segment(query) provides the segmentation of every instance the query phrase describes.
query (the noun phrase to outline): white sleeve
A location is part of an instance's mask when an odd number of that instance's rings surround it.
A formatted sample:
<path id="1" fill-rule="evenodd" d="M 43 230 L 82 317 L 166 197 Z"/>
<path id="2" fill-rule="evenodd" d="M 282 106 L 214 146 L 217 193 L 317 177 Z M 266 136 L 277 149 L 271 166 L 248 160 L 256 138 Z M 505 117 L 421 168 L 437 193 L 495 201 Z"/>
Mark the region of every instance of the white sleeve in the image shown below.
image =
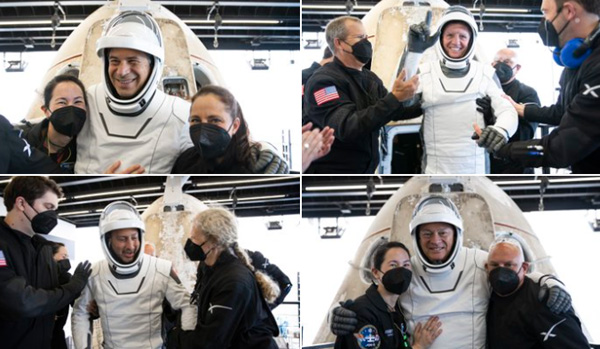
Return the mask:
<path id="1" fill-rule="evenodd" d="M 531 272 L 526 275 L 529 278 L 533 281 L 537 283 L 540 282 L 541 286 L 545 285 L 549 288 L 547 289 L 557 286 L 566 291 L 566 288 L 564 284 L 563 284 L 555 278 L 555 276 L 548 277 L 548 274 L 543 274 L 539 272 Z M 543 276 L 547 276 L 543 278 L 542 279 Z M 541 278 L 541 283 L 540 281 Z"/>
<path id="2" fill-rule="evenodd" d="M 165 295 L 172 308 L 176 310 L 181 309 L 182 313 L 181 316 L 182 329 L 186 331 L 194 330 L 197 322 L 197 306 L 190 304 L 190 295 L 179 280 L 175 278 L 177 275 L 169 275 L 168 280 L 167 289 Z M 174 274 L 173 270 L 170 272 Z"/>
<path id="3" fill-rule="evenodd" d="M 502 97 L 503 92 L 496 84 L 493 80 L 488 83 L 486 91 L 486 95 L 490 96 L 494 113 L 497 118 L 495 125 L 502 128 L 507 131 L 509 139 L 516 131 L 518 126 L 518 116 L 516 110 L 510 103 L 510 102 Z"/>
<path id="4" fill-rule="evenodd" d="M 92 295 L 90 287 L 90 282 L 93 280 L 89 279 L 88 283 L 81 293 L 80 297 L 76 299 L 74 304 L 71 318 L 72 326 L 72 335 L 76 349 L 91 348 L 90 338 L 91 339 L 90 315 L 87 310 L 87 305 L 92 299 Z"/>

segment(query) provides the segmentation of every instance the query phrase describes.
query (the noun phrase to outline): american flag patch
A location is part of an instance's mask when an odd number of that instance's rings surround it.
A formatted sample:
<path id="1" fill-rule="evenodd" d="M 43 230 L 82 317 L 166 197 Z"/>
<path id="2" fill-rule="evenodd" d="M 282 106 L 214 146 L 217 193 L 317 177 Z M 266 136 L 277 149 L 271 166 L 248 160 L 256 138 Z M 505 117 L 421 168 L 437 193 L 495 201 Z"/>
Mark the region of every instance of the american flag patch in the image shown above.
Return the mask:
<path id="1" fill-rule="evenodd" d="M 0 249 L 0 267 L 6 267 L 7 265 L 4 253 Z"/>
<path id="2" fill-rule="evenodd" d="M 335 86 L 329 86 L 315 92 L 314 95 L 317 105 L 319 106 L 324 103 L 332 100 L 339 99 L 339 95 Z"/>

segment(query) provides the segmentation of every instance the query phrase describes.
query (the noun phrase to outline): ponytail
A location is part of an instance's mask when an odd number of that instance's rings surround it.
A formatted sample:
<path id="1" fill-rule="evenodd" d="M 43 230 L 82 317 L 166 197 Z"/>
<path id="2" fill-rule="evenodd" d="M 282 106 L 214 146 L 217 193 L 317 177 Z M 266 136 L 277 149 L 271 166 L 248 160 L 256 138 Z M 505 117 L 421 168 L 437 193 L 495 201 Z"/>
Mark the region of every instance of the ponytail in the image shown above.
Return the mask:
<path id="1" fill-rule="evenodd" d="M 261 271 L 256 270 L 252 264 L 250 258 L 245 250 L 241 249 L 237 243 L 238 242 L 234 242 L 231 247 L 234 253 L 245 266 L 253 272 L 256 280 L 261 290 L 264 297 L 268 303 L 273 303 L 277 298 L 280 294 L 280 289 L 276 282 L 273 280 L 266 274 Z"/>

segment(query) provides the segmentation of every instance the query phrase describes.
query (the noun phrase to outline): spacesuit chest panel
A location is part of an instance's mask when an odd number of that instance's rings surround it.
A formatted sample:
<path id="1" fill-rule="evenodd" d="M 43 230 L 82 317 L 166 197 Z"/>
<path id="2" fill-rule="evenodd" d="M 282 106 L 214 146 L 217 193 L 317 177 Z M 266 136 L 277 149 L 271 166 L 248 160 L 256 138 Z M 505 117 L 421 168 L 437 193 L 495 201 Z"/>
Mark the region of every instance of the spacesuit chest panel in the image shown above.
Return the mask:
<path id="1" fill-rule="evenodd" d="M 414 256 L 413 261 L 413 268 L 414 274 L 409 290 L 399 298 L 409 325 L 409 330 L 413 331 L 417 322 L 425 322 L 430 316 L 437 315 L 442 322 L 444 331 L 430 348 L 483 348 L 485 344 L 485 318 L 489 296 L 489 291 L 486 274 L 476 261 L 476 250 L 463 247 L 457 256 L 454 269 L 448 273 L 440 274 L 431 274 L 424 271 Z"/>
<path id="2" fill-rule="evenodd" d="M 184 120 L 174 114 L 174 103 L 188 104 L 187 102 L 166 95 L 161 91 L 157 90 L 147 109 L 140 115 L 133 117 L 114 115 L 107 106 L 104 88 L 100 84 L 90 88 L 90 108 L 88 120 L 78 139 L 78 162 L 75 169 L 77 173 L 102 173 L 117 160 L 122 160 L 121 169 L 137 164 L 144 166 L 147 173 L 169 173 L 178 155 L 183 152 L 182 145 L 184 138 L 189 138 L 188 129 Z"/>
<path id="3" fill-rule="evenodd" d="M 124 348 L 132 345 L 140 347 L 153 348 L 162 344 L 160 336 L 160 328 L 162 309 L 162 303 L 165 296 L 168 280 L 161 273 L 157 273 L 157 259 L 145 255 L 141 270 L 136 276 L 129 279 L 118 279 L 111 273 L 107 261 L 101 264 L 99 273 L 92 284 L 92 295 L 98 305 L 105 340 L 107 347 Z"/>
<path id="4" fill-rule="evenodd" d="M 424 112 L 423 127 L 423 133 L 427 158 L 427 173 L 485 173 L 484 149 L 478 147 L 471 138 L 474 123 L 484 127 L 483 115 L 476 110 L 477 106 L 475 100 L 485 95 L 485 87 L 487 82 L 484 77 L 482 66 L 476 62 L 472 62 L 469 71 L 464 77 L 454 78 L 449 78 L 445 76 L 438 62 L 431 62 L 425 72 L 421 74 L 422 94 L 422 107 Z"/>

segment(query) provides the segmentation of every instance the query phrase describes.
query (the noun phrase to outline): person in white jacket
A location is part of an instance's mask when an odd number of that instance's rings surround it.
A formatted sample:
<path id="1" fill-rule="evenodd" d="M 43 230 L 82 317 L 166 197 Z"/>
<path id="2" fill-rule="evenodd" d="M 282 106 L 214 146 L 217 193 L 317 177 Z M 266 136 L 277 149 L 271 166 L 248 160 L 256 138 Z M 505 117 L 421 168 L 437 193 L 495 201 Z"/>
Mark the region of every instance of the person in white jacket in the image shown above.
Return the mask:
<path id="1" fill-rule="evenodd" d="M 189 102 L 177 97 L 167 95 L 157 88 L 160 81 L 165 54 L 162 33 L 156 21 L 148 14 L 135 11 L 125 11 L 113 18 L 108 24 L 96 44 L 97 55 L 102 59 L 103 69 L 103 78 L 101 83 L 88 88 L 89 107 L 89 115 L 77 140 L 77 160 L 75 166 L 75 173 L 101 173 L 117 160 L 121 161 L 121 168 L 127 168 L 133 165 L 141 165 L 147 173 L 169 174 L 177 157 L 187 149 L 193 146 L 189 134 L 188 118 L 190 106 Z"/>
<path id="2" fill-rule="evenodd" d="M 190 304 L 190 296 L 173 270 L 171 262 L 144 254 L 141 248 L 144 244 L 144 224 L 137 210 L 127 202 L 119 201 L 108 204 L 100 218 L 100 240 L 106 259 L 94 264 L 93 271 L 86 286 L 74 304 L 72 318 L 72 333 L 76 349 L 91 348 L 91 324 L 88 306 L 94 300 L 100 317 L 103 336 L 103 348 L 163 348 L 163 341 L 161 334 L 161 317 L 163 310 L 162 303 L 166 299 L 174 310 L 181 310 L 181 329 L 185 331 L 194 330 L 197 320 L 197 309 Z"/>
<path id="3" fill-rule="evenodd" d="M 435 44 L 438 55 L 441 59 L 427 62 L 419 66 L 419 78 L 420 84 L 418 94 L 423 112 L 422 134 L 424 143 L 423 172 L 429 174 L 478 174 L 489 173 L 489 166 L 484 147 L 493 150 L 503 145 L 516 130 L 518 125 L 518 116 L 508 101 L 502 98 L 503 91 L 492 67 L 473 60 L 478 31 L 476 23 L 470 12 L 462 6 L 450 6 L 444 13 L 439 23 L 439 28 L 436 34 L 429 38 L 429 24 L 423 23 L 410 27 L 408 51 L 402 59 L 401 68 L 406 68 L 409 77 L 415 73 L 422 53 Z M 479 110 L 475 100 L 489 96 L 496 120 L 494 124 L 486 123 L 483 114 Z M 485 127 L 477 144 L 472 138 L 474 124 Z"/>

